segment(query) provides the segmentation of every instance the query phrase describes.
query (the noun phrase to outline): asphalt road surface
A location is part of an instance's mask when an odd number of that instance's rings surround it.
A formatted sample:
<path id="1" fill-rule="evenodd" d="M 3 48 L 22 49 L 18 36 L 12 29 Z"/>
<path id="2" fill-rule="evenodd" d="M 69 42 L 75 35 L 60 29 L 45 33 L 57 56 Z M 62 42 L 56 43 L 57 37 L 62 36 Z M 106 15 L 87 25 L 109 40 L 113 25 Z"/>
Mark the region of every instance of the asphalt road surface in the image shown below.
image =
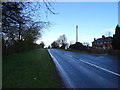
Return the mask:
<path id="1" fill-rule="evenodd" d="M 66 88 L 120 88 L 120 69 L 119 64 L 120 66 L 120 62 L 118 58 L 119 57 L 112 56 L 105 54 L 98 55 L 83 53 L 78 53 L 72 52 L 56 49 L 48 49 L 48 51 L 52 58 L 56 66 L 56 68 Z"/>

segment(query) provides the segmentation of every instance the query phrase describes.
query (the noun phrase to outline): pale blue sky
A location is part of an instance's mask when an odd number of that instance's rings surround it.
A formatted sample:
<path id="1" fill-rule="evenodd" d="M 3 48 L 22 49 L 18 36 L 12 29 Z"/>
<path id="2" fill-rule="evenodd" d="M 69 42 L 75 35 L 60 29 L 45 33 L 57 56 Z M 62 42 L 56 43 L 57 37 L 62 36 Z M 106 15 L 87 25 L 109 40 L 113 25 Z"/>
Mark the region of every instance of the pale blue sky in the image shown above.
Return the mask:
<path id="1" fill-rule="evenodd" d="M 65 34 L 68 40 L 68 43 L 70 43 L 70 41 L 75 42 L 75 28 L 77 24 L 79 28 L 79 37 L 78 41 L 83 43 L 84 42 L 89 42 L 91 46 L 91 43 L 94 39 L 94 37 L 98 38 L 102 36 L 102 35 L 106 35 L 107 37 L 108 33 L 106 32 L 110 31 L 111 33 L 111 37 L 114 33 L 114 29 L 115 27 L 118 23 L 118 3 L 116 2 L 55 2 L 52 4 L 55 9 L 55 11 L 59 13 L 60 14 L 54 15 L 48 15 L 49 22 L 50 20 L 53 25 L 52 24 L 50 28 L 49 29 L 44 31 L 42 39 L 40 39 L 36 42 L 38 43 L 41 41 L 45 42 L 46 46 L 50 45 L 53 41 L 57 39 L 60 35 Z"/>

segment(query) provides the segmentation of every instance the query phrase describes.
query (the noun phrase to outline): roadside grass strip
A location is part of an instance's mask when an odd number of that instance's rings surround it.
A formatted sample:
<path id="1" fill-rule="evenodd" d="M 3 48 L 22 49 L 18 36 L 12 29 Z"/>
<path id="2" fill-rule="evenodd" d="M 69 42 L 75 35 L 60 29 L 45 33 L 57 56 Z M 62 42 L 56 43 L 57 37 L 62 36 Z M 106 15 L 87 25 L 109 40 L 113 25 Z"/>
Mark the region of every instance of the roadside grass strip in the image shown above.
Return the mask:
<path id="1" fill-rule="evenodd" d="M 61 87 L 60 82 L 58 76 L 54 67 L 54 65 L 46 49 L 35 49 L 37 50 L 33 50 L 21 53 L 17 53 L 12 55 L 6 56 L 3 57 L 2 64 L 3 68 L 2 69 L 2 87 L 5 88 L 59 88 Z"/>

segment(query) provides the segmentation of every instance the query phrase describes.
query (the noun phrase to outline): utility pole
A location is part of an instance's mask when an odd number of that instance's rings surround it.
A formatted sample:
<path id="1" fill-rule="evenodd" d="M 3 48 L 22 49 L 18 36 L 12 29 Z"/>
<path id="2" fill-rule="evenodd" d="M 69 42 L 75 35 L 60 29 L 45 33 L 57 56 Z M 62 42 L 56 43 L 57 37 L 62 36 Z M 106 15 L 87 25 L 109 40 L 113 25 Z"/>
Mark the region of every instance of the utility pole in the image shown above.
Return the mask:
<path id="1" fill-rule="evenodd" d="M 78 42 L 78 25 L 76 25 L 76 42 Z"/>

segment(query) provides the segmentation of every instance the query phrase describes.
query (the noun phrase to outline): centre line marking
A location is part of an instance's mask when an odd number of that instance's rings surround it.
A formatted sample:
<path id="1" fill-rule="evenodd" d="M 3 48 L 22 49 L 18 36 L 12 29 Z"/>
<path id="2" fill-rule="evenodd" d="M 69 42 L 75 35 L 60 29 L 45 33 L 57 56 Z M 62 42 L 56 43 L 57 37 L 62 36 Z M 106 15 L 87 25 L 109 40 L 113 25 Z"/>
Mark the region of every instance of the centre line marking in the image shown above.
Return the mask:
<path id="1" fill-rule="evenodd" d="M 85 63 L 98 68 L 108 72 L 118 76 L 120 76 L 120 74 L 117 73 L 106 69 L 98 66 L 94 64 L 88 62 L 81 59 L 78 59 L 81 61 Z"/>
<path id="2" fill-rule="evenodd" d="M 120 76 L 120 74 L 117 73 L 109 70 L 96 65 L 88 62 L 81 59 L 78 59 L 81 61 L 85 63 L 95 67 L 103 70 L 107 72 L 111 73 L 115 75 Z M 75 58 L 73 56 L 65 54 L 68 55 L 67 56 Z"/>

